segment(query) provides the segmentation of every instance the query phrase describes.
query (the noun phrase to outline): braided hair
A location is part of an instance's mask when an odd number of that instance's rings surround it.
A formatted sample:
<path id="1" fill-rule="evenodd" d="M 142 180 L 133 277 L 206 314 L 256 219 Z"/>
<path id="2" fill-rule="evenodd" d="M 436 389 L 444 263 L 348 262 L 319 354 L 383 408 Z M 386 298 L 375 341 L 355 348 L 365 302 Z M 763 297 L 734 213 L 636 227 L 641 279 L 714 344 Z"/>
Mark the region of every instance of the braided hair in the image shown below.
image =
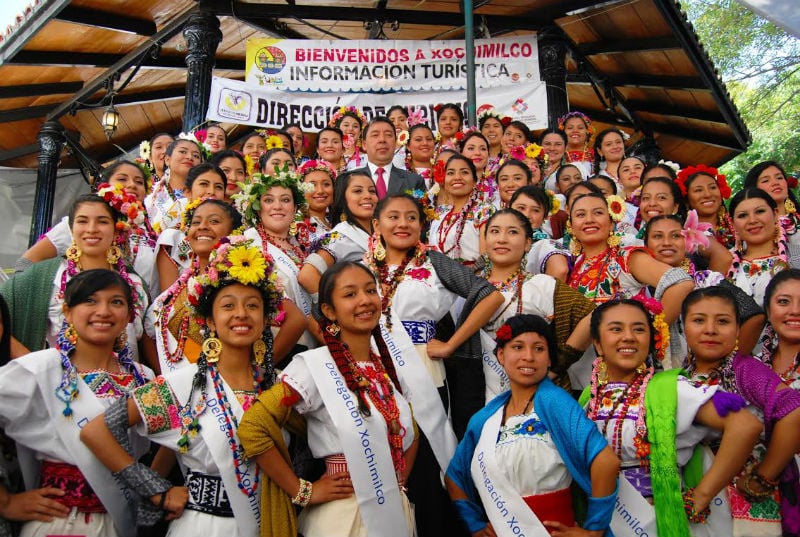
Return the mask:
<path id="1" fill-rule="evenodd" d="M 368 398 L 369 382 L 359 382 L 356 377 L 357 370 L 355 364 L 348 358 L 349 352 L 345 343 L 338 337 L 331 334 L 327 328 L 334 323 L 321 313 L 320 320 L 324 341 L 346 383 L 349 390 L 357 395 L 359 410 L 363 416 L 371 416 Z M 336 263 L 329 268 L 323 275 L 319 286 L 319 305 L 326 304 L 333 306 L 332 296 L 335 286 L 343 272 L 352 267 L 362 270 L 374 279 L 372 272 L 361 263 L 345 261 Z M 380 326 L 376 325 L 372 331 L 372 335 L 377 345 L 381 363 L 396 389 L 402 393 L 396 370 L 387 346 L 381 334 Z"/>

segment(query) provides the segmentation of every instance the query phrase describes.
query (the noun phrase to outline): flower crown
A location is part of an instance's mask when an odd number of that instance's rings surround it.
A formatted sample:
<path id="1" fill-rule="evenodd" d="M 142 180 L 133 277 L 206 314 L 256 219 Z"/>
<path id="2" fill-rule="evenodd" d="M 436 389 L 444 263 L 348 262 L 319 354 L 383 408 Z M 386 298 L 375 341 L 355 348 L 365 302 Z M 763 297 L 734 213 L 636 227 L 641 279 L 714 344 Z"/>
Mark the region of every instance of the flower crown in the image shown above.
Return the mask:
<path id="1" fill-rule="evenodd" d="M 512 120 L 512 118 L 508 116 L 503 116 L 499 111 L 494 108 L 490 108 L 480 113 L 477 118 L 478 124 L 486 118 L 494 118 L 498 120 L 503 126 L 508 126 Z"/>
<path id="2" fill-rule="evenodd" d="M 644 289 L 630 298 L 641 303 L 644 307 L 653 317 L 653 328 L 655 331 L 655 341 L 656 355 L 659 361 L 663 361 L 666 351 L 669 347 L 670 337 L 669 325 L 665 320 L 662 303 L 658 300 L 646 295 Z"/>
<path id="3" fill-rule="evenodd" d="M 606 196 L 609 213 L 612 220 L 616 223 L 621 221 L 625 216 L 627 209 L 627 204 L 623 197 L 616 195 Z"/>
<path id="4" fill-rule="evenodd" d="M 279 284 L 273 259 L 254 244 L 252 240 L 239 236 L 223 237 L 211 252 L 207 269 L 199 274 L 188 279 L 187 286 L 187 296 L 190 307 L 195 315 L 199 315 L 202 308 L 204 301 L 208 299 L 208 291 L 228 283 L 236 283 L 257 288 L 264 296 L 271 320 L 280 323 L 284 316 L 282 306 L 283 292 Z"/>
<path id="5" fill-rule="evenodd" d="M 195 210 L 205 201 L 217 199 L 211 195 L 195 199 L 187 204 L 182 214 L 180 228 L 181 232 L 187 233 L 192 221 Z"/>
<path id="6" fill-rule="evenodd" d="M 679 164 L 673 161 L 666 160 L 660 159 L 657 164 L 665 166 L 671 169 L 677 174 L 679 173 L 681 169 Z"/>
<path id="7" fill-rule="evenodd" d="M 125 191 L 121 184 L 111 185 L 108 183 L 102 183 L 98 185 L 97 194 L 99 196 L 120 215 L 117 219 L 115 226 L 116 230 L 126 233 L 131 232 L 137 233 L 145 221 L 145 210 L 140 201 L 133 195 Z"/>
<path id="8" fill-rule="evenodd" d="M 335 127 L 340 120 L 347 115 L 357 118 L 363 128 L 366 124 L 367 120 L 363 113 L 359 109 L 354 106 L 341 106 L 331 117 L 329 124 L 330 127 Z"/>
<path id="9" fill-rule="evenodd" d="M 718 172 L 717 168 L 707 166 L 704 164 L 699 164 L 696 166 L 690 166 L 681 170 L 677 175 L 676 183 L 679 187 L 684 197 L 688 195 L 687 183 L 690 177 L 699 174 L 707 175 L 714 178 L 717 184 L 723 199 L 728 199 L 731 195 L 732 191 L 726 180 L 726 176 Z"/>
<path id="10" fill-rule="evenodd" d="M 297 173 L 304 179 L 310 173 L 314 171 L 322 171 L 329 175 L 330 179 L 335 181 L 337 176 L 336 169 L 327 161 L 320 159 L 312 159 L 305 162 L 297 168 Z"/>
<path id="11" fill-rule="evenodd" d="M 300 207 L 306 205 L 305 194 L 314 190 L 313 184 L 304 182 L 299 174 L 289 168 L 287 163 L 283 168 L 267 175 L 259 173 L 254 173 L 250 181 L 238 184 L 242 190 L 232 196 L 236 209 L 242 214 L 244 222 L 249 226 L 256 226 L 260 220 L 260 199 L 271 187 L 283 187 L 291 190 L 295 204 Z"/>
<path id="12" fill-rule="evenodd" d="M 573 118 L 579 118 L 583 121 L 587 128 L 588 133 L 590 137 L 595 134 L 595 130 L 592 124 L 592 120 L 585 113 L 578 111 L 572 111 L 562 116 L 558 120 L 558 128 L 563 131 L 567 120 Z"/>
<path id="13" fill-rule="evenodd" d="M 176 139 L 181 140 L 187 140 L 195 143 L 203 155 L 206 162 L 212 157 L 211 147 L 197 137 L 197 132 L 191 133 L 181 132 Z"/>

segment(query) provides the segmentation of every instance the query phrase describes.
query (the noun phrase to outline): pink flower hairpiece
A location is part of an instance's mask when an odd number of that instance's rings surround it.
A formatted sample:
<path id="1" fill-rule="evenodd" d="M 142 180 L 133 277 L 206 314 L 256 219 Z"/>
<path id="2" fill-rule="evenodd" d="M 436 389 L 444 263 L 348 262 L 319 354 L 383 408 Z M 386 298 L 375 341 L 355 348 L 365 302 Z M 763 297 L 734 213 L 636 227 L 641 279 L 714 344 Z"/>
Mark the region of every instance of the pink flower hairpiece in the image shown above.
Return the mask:
<path id="1" fill-rule="evenodd" d="M 513 146 L 509 152 L 509 156 L 513 159 L 521 161 L 524 161 L 526 157 L 525 146 Z"/>
<path id="2" fill-rule="evenodd" d="M 710 240 L 706 233 L 714 227 L 710 223 L 700 222 L 696 210 L 691 210 L 688 214 L 685 223 L 684 228 L 681 232 L 685 240 L 686 248 L 687 253 L 696 253 L 700 246 L 704 248 L 708 248 L 710 244 Z"/>
<path id="3" fill-rule="evenodd" d="M 408 116 L 408 123 L 409 127 L 411 127 L 418 124 L 422 124 L 426 123 L 425 113 L 422 108 L 415 108 L 410 110 Z"/>

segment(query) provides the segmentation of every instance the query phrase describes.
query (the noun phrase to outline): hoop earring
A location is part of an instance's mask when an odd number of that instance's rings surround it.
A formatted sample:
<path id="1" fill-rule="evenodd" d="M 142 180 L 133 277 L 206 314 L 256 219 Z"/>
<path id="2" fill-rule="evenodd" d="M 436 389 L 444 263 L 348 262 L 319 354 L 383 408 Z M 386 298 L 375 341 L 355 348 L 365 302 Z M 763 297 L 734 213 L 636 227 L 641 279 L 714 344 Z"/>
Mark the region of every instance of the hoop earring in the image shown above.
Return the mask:
<path id="1" fill-rule="evenodd" d="M 79 262 L 82 255 L 82 250 L 73 242 L 67 249 L 65 253 L 67 259 L 77 264 Z"/>
<path id="2" fill-rule="evenodd" d="M 219 357 L 222 349 L 222 343 L 216 336 L 214 331 L 211 331 L 209 337 L 204 340 L 202 346 L 202 352 L 205 354 L 207 363 L 215 363 L 219 361 Z"/>
<path id="3" fill-rule="evenodd" d="M 332 321 L 327 325 L 325 329 L 331 336 L 336 337 L 338 336 L 341 330 L 338 324 L 334 321 Z"/>
<path id="4" fill-rule="evenodd" d="M 262 338 L 260 338 L 253 343 L 253 352 L 256 364 L 262 366 L 264 362 L 267 350 L 266 345 Z"/>
<path id="5" fill-rule="evenodd" d="M 120 249 L 116 244 L 112 244 L 107 251 L 107 254 L 106 258 L 107 262 L 111 265 L 115 265 L 119 260 L 122 256 L 122 253 Z"/>

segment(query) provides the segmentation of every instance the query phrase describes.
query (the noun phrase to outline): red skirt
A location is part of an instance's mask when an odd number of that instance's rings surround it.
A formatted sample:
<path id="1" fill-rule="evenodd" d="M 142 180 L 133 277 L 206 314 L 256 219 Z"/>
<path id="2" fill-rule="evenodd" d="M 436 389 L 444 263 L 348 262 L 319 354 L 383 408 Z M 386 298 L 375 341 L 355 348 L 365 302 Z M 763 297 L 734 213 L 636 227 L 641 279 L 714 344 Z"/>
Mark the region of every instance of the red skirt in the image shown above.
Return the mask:
<path id="1" fill-rule="evenodd" d="M 537 495 L 523 497 L 523 499 L 540 521 L 554 521 L 559 522 L 570 528 L 575 525 L 574 515 L 572 503 L 572 496 L 570 488 L 566 488 L 559 491 Z"/>

